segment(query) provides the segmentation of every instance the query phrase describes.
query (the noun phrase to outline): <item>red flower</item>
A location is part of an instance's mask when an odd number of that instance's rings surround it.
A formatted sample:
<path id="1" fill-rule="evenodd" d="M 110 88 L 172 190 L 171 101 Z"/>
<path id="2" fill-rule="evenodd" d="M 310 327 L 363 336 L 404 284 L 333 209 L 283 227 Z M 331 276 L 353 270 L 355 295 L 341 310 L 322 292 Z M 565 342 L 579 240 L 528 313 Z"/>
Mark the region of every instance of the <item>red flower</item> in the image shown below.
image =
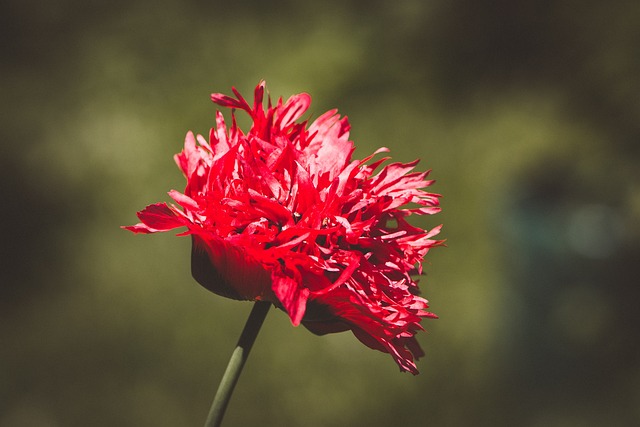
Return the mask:
<path id="1" fill-rule="evenodd" d="M 437 317 L 426 310 L 428 306 L 411 274 L 421 273 L 421 261 L 430 248 L 442 243 L 433 239 L 441 227 L 426 231 L 411 225 L 405 220 L 409 214 L 433 214 L 439 211 L 439 196 L 422 190 L 433 182 L 425 179 L 429 172 L 412 172 L 418 161 L 406 164 L 394 163 L 381 167 L 386 158 L 367 164 L 375 154 L 388 151 L 385 147 L 363 160 L 350 160 L 355 146 L 349 139 L 350 124 L 334 110 L 326 112 L 311 124 L 299 120 L 311 104 L 310 96 L 304 93 L 293 96 L 283 103 L 281 97 L 274 107 L 269 99 L 266 111 L 263 105 L 265 82 L 255 88 L 254 103 L 250 106 L 234 87 L 235 98 L 215 93 L 210 97 L 217 105 L 233 108 L 230 129 L 219 111 L 207 142 L 204 137 L 187 133 L 184 148 L 174 159 L 188 180 L 184 193 L 173 190 L 168 193 L 182 208 L 164 203 L 152 204 L 137 214 L 142 223 L 125 228 L 137 233 L 154 233 L 186 226 L 185 235 L 192 235 L 192 274 L 199 283 L 216 294 L 239 300 L 267 300 L 284 310 L 295 326 L 301 324 L 318 335 L 349 330 L 367 346 L 391 354 L 402 370 L 418 374 L 414 360 L 424 355 L 415 337 L 423 317 Z M 254 122 L 246 135 L 240 130 L 235 121 L 234 109 L 245 110 Z"/>

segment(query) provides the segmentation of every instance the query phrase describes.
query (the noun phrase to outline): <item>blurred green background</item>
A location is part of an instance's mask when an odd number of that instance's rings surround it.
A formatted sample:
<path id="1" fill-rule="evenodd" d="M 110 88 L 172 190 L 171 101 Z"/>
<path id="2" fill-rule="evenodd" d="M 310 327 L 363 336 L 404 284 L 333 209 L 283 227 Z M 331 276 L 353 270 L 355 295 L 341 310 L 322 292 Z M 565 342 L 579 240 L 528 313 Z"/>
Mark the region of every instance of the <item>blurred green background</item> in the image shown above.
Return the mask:
<path id="1" fill-rule="evenodd" d="M 2 41 L 0 170 L 3 194 L 0 292 L 0 426 L 202 426 L 216 387 L 251 305 L 219 298 L 195 284 L 189 274 L 189 240 L 171 235 L 135 236 L 118 228 L 136 222 L 135 212 L 150 203 L 168 199 L 165 192 L 185 185 L 173 159 L 188 129 L 205 134 L 213 124 L 212 92 L 230 93 L 232 84 L 248 96 L 261 78 L 275 97 L 306 91 L 313 95 L 312 116 L 336 107 L 350 118 L 358 158 L 386 145 L 395 159 L 408 162 L 419 156 L 437 181 L 433 190 L 444 194 L 442 214 L 416 221 L 427 228 L 442 223 L 449 247 L 431 251 L 422 286 L 440 320 L 424 322 L 429 332 L 419 338 L 427 353 L 417 377 L 400 373 L 390 357 L 366 348 L 348 333 L 317 338 L 302 328 L 292 328 L 284 313 L 271 311 L 227 412 L 226 425 L 313 426 L 640 426 L 640 277 L 640 2 L 463 0 L 206 2 L 202 1 L 9 0 L 1 3 L 0 18 Z"/>

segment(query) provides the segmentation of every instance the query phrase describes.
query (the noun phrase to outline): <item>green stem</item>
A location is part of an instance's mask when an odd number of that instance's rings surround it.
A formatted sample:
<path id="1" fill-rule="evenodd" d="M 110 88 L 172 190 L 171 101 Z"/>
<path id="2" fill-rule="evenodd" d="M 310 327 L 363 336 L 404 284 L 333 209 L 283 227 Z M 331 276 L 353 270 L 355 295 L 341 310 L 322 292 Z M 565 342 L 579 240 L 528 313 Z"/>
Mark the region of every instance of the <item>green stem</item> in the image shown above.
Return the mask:
<path id="1" fill-rule="evenodd" d="M 254 342 L 259 331 L 270 308 L 271 303 L 263 301 L 256 301 L 251 312 L 228 364 L 215 396 L 204 427 L 219 427 L 235 386 Z"/>

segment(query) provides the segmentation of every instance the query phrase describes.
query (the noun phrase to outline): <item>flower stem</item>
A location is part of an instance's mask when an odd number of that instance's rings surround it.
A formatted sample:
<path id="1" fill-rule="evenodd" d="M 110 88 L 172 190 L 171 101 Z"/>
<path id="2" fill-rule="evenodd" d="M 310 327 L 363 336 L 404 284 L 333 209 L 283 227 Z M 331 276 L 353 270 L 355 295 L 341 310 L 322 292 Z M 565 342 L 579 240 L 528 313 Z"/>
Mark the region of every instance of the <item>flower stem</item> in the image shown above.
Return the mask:
<path id="1" fill-rule="evenodd" d="M 215 396 L 204 427 L 219 427 L 235 386 L 254 342 L 260 329 L 271 306 L 271 302 L 260 301 L 256 301 L 230 359 Z"/>

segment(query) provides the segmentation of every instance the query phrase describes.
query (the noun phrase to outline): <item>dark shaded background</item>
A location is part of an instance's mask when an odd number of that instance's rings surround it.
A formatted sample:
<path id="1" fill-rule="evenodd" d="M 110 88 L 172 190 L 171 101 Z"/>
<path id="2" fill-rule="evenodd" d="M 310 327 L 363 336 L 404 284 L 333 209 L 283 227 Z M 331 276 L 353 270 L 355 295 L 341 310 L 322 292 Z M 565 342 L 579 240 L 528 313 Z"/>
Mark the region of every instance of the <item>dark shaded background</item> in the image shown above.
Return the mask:
<path id="1" fill-rule="evenodd" d="M 447 426 L 628 426 L 640 424 L 639 286 L 640 232 L 640 2 L 558 1 L 395 1 L 262 2 L 29 0 L 3 2 L 0 10 L 1 66 L 0 169 L 3 195 L 0 306 L 0 426 L 202 426 L 215 388 L 251 305 L 218 298 L 196 285 L 189 275 L 189 240 L 166 235 L 140 238 L 117 228 L 135 222 L 134 211 L 166 197 L 165 191 L 185 185 L 171 158 L 189 129 L 206 134 L 216 112 L 208 97 L 211 92 L 227 92 L 233 84 L 247 95 L 263 77 L 275 97 L 306 91 L 313 95 L 313 117 L 335 106 L 350 117 L 360 158 L 380 146 L 390 146 L 394 158 L 405 162 L 420 156 L 438 181 L 434 190 L 444 194 L 442 214 L 419 223 L 429 228 L 443 221 L 449 248 L 431 251 L 423 288 L 440 320 L 427 322 L 420 340 L 427 352 L 419 377 L 399 373 L 390 357 L 367 349 L 346 333 L 319 338 L 291 325 L 282 312 L 270 313 L 228 410 L 227 425 L 332 426 L 442 425 Z"/>

